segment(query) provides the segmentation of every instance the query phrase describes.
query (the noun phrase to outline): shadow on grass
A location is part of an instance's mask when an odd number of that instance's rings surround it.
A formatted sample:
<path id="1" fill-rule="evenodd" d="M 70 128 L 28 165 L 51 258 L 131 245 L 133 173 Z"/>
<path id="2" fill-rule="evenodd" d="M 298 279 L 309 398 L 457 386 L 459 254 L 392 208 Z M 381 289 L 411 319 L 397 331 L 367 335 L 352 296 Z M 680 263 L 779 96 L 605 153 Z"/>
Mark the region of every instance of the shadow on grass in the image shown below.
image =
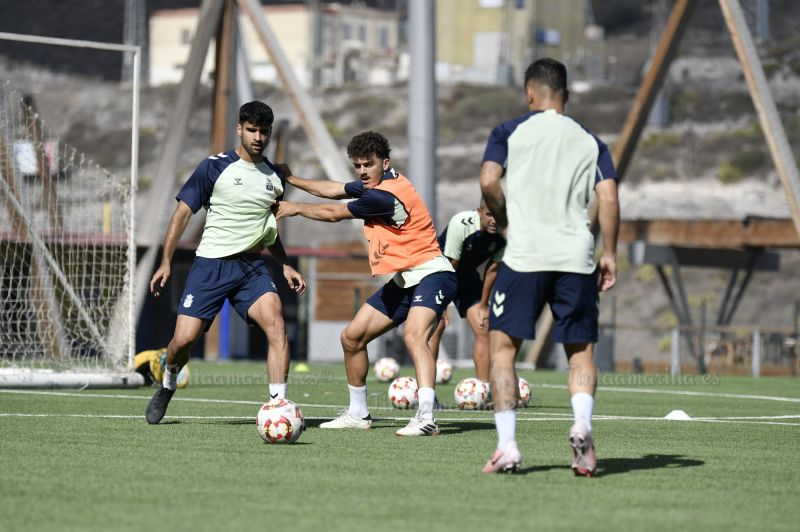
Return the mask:
<path id="1" fill-rule="evenodd" d="M 598 477 L 616 474 L 620 474 L 638 470 L 663 469 L 669 469 L 701 466 L 705 464 L 705 461 L 688 458 L 681 455 L 659 455 L 649 454 L 639 458 L 614 458 L 602 459 L 598 461 Z"/>
<path id="2" fill-rule="evenodd" d="M 705 461 L 688 458 L 681 455 L 656 455 L 650 454 L 637 458 L 607 458 L 599 460 L 597 473 L 595 477 L 601 477 L 641 470 L 685 468 L 704 465 Z M 523 468 L 517 473 L 523 475 L 557 469 L 571 470 L 570 465 L 561 464 L 557 465 L 542 465 Z"/>
<path id="3" fill-rule="evenodd" d="M 440 431 L 442 435 L 450 435 L 479 430 L 495 430 L 494 420 L 488 419 L 482 422 L 477 421 L 439 422 Z"/>

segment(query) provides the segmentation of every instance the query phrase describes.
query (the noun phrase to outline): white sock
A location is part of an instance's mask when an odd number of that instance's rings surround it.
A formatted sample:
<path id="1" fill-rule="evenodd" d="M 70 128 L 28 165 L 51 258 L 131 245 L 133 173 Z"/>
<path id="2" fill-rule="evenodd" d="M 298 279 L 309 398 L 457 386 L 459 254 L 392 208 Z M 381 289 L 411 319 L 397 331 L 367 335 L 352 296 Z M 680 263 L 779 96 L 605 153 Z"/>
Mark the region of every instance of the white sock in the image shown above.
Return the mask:
<path id="1" fill-rule="evenodd" d="M 576 422 L 580 420 L 585 422 L 589 430 L 591 430 L 591 419 L 593 410 L 594 398 L 591 394 L 581 392 L 571 395 L 571 402 L 574 414 L 574 418 Z"/>
<path id="2" fill-rule="evenodd" d="M 367 403 L 367 389 L 366 385 L 361 387 L 355 387 L 348 384 L 350 398 L 350 402 L 348 410 L 351 415 L 357 418 L 362 419 L 369 414 Z"/>
<path id="3" fill-rule="evenodd" d="M 516 414 L 516 410 L 507 410 L 505 411 L 495 411 L 494 415 L 496 427 L 498 435 L 498 449 L 504 450 L 507 448 L 508 444 L 515 441 L 515 434 Z"/>
<path id="4" fill-rule="evenodd" d="M 433 388 L 429 387 L 423 387 L 418 389 L 418 397 L 419 403 L 418 410 L 422 419 L 429 421 L 433 419 L 433 409 L 435 398 L 435 392 Z"/>
<path id="5" fill-rule="evenodd" d="M 162 386 L 167 389 L 175 391 L 177 387 L 177 378 L 180 370 L 176 364 L 172 366 L 166 366 L 164 372 L 162 382 Z"/>
<path id="6" fill-rule="evenodd" d="M 269 383 L 269 391 L 270 399 L 285 399 L 286 394 L 287 383 Z"/>

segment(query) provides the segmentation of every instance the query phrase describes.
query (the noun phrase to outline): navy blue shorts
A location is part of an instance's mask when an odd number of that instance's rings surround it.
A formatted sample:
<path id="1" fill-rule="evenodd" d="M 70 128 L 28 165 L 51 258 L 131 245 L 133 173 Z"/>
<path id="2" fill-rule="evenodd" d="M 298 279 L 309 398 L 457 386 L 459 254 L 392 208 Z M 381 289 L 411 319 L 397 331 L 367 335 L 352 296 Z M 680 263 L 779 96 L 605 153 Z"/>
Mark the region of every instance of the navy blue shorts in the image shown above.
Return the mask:
<path id="1" fill-rule="evenodd" d="M 481 298 L 483 286 L 483 282 L 477 272 L 474 272 L 474 275 L 466 276 L 460 276 L 457 278 L 458 286 L 457 293 L 453 301 L 459 313 L 460 317 L 465 318 L 467 314 L 467 310 L 474 305 L 479 303 Z"/>
<path id="2" fill-rule="evenodd" d="M 535 327 L 545 303 L 549 304 L 554 317 L 555 326 L 552 335 L 553 341 L 563 343 L 596 342 L 598 337 L 599 291 L 597 283 L 598 270 L 591 274 L 547 271 L 537 272 L 516 272 L 503 263 L 500 267 L 490 298 L 489 330 L 501 330 L 513 338 L 530 339 L 535 338 Z"/>
<path id="3" fill-rule="evenodd" d="M 408 288 L 400 288 L 392 279 L 388 282 L 369 298 L 366 303 L 390 318 L 396 326 L 401 324 L 406 320 L 410 308 L 417 306 L 429 307 L 436 312 L 438 319 L 456 294 L 457 284 L 455 273 L 451 272 L 438 272 L 425 276 L 420 283 Z"/>
<path id="4" fill-rule="evenodd" d="M 254 256 L 237 255 L 229 258 L 214 258 L 196 257 L 189 272 L 183 293 L 179 301 L 178 314 L 208 320 L 206 330 L 227 299 L 241 317 L 250 325 L 254 324 L 247 314 L 249 309 L 255 301 L 268 292 L 277 292 L 275 284 L 269 273 L 264 259 Z"/>

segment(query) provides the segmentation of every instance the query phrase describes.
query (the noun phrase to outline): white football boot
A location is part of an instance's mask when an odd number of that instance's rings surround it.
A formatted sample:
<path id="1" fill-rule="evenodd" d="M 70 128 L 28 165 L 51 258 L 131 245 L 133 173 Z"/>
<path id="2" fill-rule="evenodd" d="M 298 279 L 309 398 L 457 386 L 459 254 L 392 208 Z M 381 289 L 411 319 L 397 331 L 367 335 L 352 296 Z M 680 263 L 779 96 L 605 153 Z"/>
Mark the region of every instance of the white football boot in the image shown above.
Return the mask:
<path id="1" fill-rule="evenodd" d="M 357 429 L 364 430 L 371 429 L 372 423 L 372 419 L 369 414 L 363 418 L 356 417 L 350 414 L 348 410 L 344 410 L 334 419 L 328 422 L 321 423 L 318 428 L 331 429 Z"/>

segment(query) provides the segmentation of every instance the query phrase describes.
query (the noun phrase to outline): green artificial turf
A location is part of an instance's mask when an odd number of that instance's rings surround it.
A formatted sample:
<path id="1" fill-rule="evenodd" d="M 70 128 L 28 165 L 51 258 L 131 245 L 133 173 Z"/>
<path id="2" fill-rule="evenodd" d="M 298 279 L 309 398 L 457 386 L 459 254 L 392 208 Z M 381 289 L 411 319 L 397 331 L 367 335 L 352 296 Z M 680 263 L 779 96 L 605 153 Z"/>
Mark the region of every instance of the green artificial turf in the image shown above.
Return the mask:
<path id="1" fill-rule="evenodd" d="M 347 404 L 347 389 L 342 365 L 312 365 L 310 373 L 291 373 L 288 397 L 301 405 L 309 426 L 294 445 L 264 445 L 253 424 L 259 406 L 268 396 L 263 364 L 243 363 L 206 364 L 192 361 L 192 385 L 178 392 L 163 423 L 154 427 L 144 423 L 144 408 L 154 389 L 116 390 L 0 391 L 0 530 L 385 530 L 395 532 L 409 530 L 796 530 L 800 519 L 800 473 L 795 466 L 800 428 L 800 383 L 796 378 L 684 377 L 678 381 L 656 375 L 603 375 L 595 409 L 594 427 L 600 471 L 597 478 L 575 478 L 569 468 L 570 450 L 566 440 L 572 417 L 563 372 L 521 371 L 533 386 L 534 406 L 518 411 L 517 437 L 524 458 L 521 474 L 486 476 L 480 470 L 497 443 L 491 412 L 437 411 L 443 436 L 432 438 L 397 438 L 394 433 L 412 413 L 390 409 L 385 398 L 387 384 L 369 381 L 371 413 L 376 420 L 371 431 L 327 431 L 316 427 Z M 457 369 L 451 383 L 436 388 L 440 401 L 451 404 L 454 383 L 472 372 Z M 685 410 L 695 421 L 667 421 L 662 418 L 672 410 Z M 403 368 L 401 374 L 413 375 L 412 368 Z"/>

